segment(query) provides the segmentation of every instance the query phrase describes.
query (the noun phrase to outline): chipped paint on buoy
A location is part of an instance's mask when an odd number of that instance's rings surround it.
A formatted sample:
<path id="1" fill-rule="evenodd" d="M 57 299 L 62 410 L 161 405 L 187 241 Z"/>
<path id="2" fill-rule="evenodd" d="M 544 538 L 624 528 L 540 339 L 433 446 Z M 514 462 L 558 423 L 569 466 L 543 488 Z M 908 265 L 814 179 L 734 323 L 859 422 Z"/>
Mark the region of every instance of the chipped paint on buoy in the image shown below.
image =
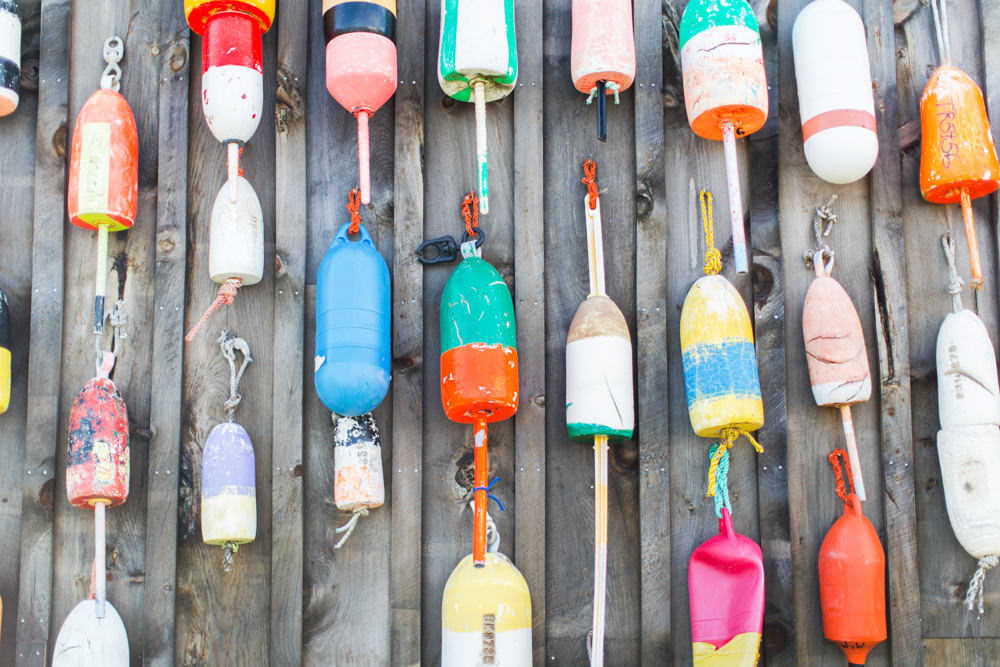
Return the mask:
<path id="1" fill-rule="evenodd" d="M 345 511 L 354 511 L 362 507 L 370 509 L 383 505 L 385 496 L 380 435 L 373 416 L 367 413 L 358 417 L 337 416 L 334 431 L 334 498 L 337 509 Z"/>

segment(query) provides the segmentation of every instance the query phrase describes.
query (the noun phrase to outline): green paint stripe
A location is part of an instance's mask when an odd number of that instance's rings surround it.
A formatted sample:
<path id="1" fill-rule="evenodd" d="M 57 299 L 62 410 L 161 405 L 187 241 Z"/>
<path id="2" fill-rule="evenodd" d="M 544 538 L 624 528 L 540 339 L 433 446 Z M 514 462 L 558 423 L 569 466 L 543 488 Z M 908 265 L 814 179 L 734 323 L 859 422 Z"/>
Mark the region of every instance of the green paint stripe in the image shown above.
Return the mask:
<path id="1" fill-rule="evenodd" d="M 607 425 L 586 423 L 568 423 L 567 428 L 570 438 L 575 441 L 584 442 L 588 442 L 592 440 L 595 435 L 607 435 L 610 441 L 615 442 L 621 442 L 631 439 L 633 433 L 633 429 L 610 429 Z"/>
<path id="2" fill-rule="evenodd" d="M 686 43 L 697 34 L 716 27 L 736 25 L 749 28 L 759 33 L 759 26 L 752 9 L 745 0 L 692 0 L 687 6 L 682 17 L 680 28 L 680 48 L 683 49 Z"/>

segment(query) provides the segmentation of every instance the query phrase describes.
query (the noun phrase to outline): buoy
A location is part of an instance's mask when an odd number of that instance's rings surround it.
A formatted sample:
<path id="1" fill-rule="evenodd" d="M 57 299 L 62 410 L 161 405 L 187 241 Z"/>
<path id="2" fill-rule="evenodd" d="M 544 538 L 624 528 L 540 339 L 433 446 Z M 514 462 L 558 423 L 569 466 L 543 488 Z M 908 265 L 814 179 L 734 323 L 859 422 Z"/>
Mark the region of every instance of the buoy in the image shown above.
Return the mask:
<path id="1" fill-rule="evenodd" d="M 831 275 L 834 263 L 833 253 L 823 241 L 837 217 L 830 210 L 831 203 L 816 209 L 814 224 L 817 245 L 806 264 L 815 270 L 815 277 L 807 291 L 803 307 L 802 324 L 807 364 L 814 400 L 818 406 L 839 408 L 853 477 L 853 484 L 861 501 L 867 500 L 850 405 L 868 401 L 871 395 L 871 381 L 864 335 L 859 316 L 847 292 Z M 826 233 L 820 231 L 820 220 L 827 220 Z"/>
<path id="2" fill-rule="evenodd" d="M 861 501 L 853 491 L 851 468 L 847 454 L 838 448 L 828 456 L 835 473 L 837 494 L 844 503 L 843 514 L 828 531 L 821 545 L 818 563 L 820 594 L 824 636 L 842 649 L 851 665 L 863 665 L 870 650 L 887 638 L 885 603 L 885 556 L 878 534 L 868 519 L 863 515 Z M 843 458 L 850 489 L 846 488 L 838 456 Z"/>
<path id="3" fill-rule="evenodd" d="M 984 282 L 977 241 L 971 199 L 993 193 L 1000 185 L 1000 168 L 982 92 L 969 76 L 951 64 L 947 17 L 947 0 L 931 0 L 939 52 L 943 64 L 933 72 L 920 99 L 921 131 L 920 189 L 925 199 L 933 203 L 946 204 L 961 202 L 964 223 L 970 259 L 972 277 L 969 287 L 981 291 Z"/>
<path id="4" fill-rule="evenodd" d="M 237 196 L 234 200 L 227 193 L 227 186 L 223 185 L 214 202 L 211 215 L 209 245 L 209 272 L 212 280 L 220 286 L 217 297 L 184 339 L 190 343 L 219 306 L 232 304 L 240 287 L 254 285 L 262 280 L 264 267 L 263 213 L 257 194 L 249 182 L 241 174 L 236 181 Z"/>
<path id="5" fill-rule="evenodd" d="M 503 98 L 513 90 L 517 76 L 517 52 L 515 36 L 514 0 L 442 0 L 438 66 L 438 80 L 444 92 L 456 100 L 475 103 L 476 121 L 477 162 L 480 212 L 488 214 L 488 197 L 486 111 L 485 103 Z"/>
<path id="6" fill-rule="evenodd" d="M 606 95 L 613 95 L 617 105 L 620 93 L 632 86 L 636 69 L 635 43 L 633 27 L 632 4 L 627 0 L 572 0 L 572 15 L 571 73 L 574 85 L 577 90 L 588 95 L 587 104 L 596 98 L 599 141 L 606 141 Z"/>
<path id="7" fill-rule="evenodd" d="M 126 630 L 120 615 L 109 603 L 106 607 L 106 614 L 100 617 L 96 614 L 97 606 L 95 600 L 87 599 L 80 602 L 73 608 L 61 627 L 54 646 L 52 660 L 52 667 L 79 667 L 83 666 L 120 667 L 128 667 L 130 659 Z"/>
<path id="8" fill-rule="evenodd" d="M 843 0 L 814 0 L 799 12 L 794 24 L 792 36 L 794 61 L 805 156 L 810 167 L 820 178 L 835 184 L 851 183 L 865 176 L 877 160 L 878 144 L 873 93 L 864 24 L 856 10 Z"/>
<path id="9" fill-rule="evenodd" d="M 705 541 L 694 550 L 689 560 L 688 577 L 693 656 L 694 664 L 706 667 L 720 665 L 735 667 L 752 667 L 757 664 L 764 615 L 764 574 L 761 548 L 749 538 L 735 532 L 730 516 L 731 508 L 728 490 L 729 447 L 717 443 L 710 449 L 709 495 L 715 497 L 715 512 L 719 520 L 719 534 Z"/>
<path id="10" fill-rule="evenodd" d="M 361 204 L 370 204 L 369 132 L 368 127 L 370 117 L 395 93 L 397 82 L 397 52 L 395 44 L 396 15 L 396 0 L 373 0 L 368 2 L 352 0 L 323 0 L 323 15 L 326 44 L 326 88 L 337 102 L 356 117 L 358 124 L 358 155 Z"/>
<path id="11" fill-rule="evenodd" d="M 88 98 L 78 114 L 73 134 L 67 196 L 69 218 L 72 223 L 85 229 L 98 231 L 94 319 L 94 334 L 103 334 L 104 307 L 107 275 L 107 249 L 109 232 L 131 229 L 136 217 L 138 192 L 138 138 L 135 120 L 127 101 L 118 91 L 121 71 L 117 64 L 123 56 L 124 42 L 118 37 L 109 37 L 104 44 L 104 56 L 107 66 L 102 76 L 101 87 Z"/>
<path id="12" fill-rule="evenodd" d="M 356 417 L 372 411 L 382 402 L 388 390 L 391 373 L 391 291 L 389 271 L 385 261 L 376 249 L 367 229 L 360 223 L 358 192 L 355 188 L 350 194 L 348 207 L 352 220 L 340 227 L 321 263 L 317 276 L 316 315 L 315 384 L 317 393 L 327 408 L 336 414 Z"/>
<path id="13" fill-rule="evenodd" d="M 370 510 L 383 506 L 385 499 L 385 494 L 379 430 L 372 414 L 368 413 L 357 417 L 333 415 L 334 423 L 334 499 L 337 509 L 353 513 L 348 523 L 337 529 L 335 533 L 345 533 L 333 548 L 340 549 L 352 533 L 360 517 L 367 516 Z"/>
<path id="14" fill-rule="evenodd" d="M 621 441 L 631 438 L 634 426 L 634 411 L 631 337 L 625 319 L 620 310 L 606 294 L 600 205 L 595 178 L 596 164 L 588 159 L 583 165 L 588 193 L 584 198 L 590 281 L 590 292 L 586 300 L 580 304 L 568 330 L 566 353 L 566 420 L 570 438 L 582 442 L 593 442 L 595 470 L 595 524 L 593 616 L 590 653 L 592 667 L 603 665 L 606 597 L 608 464 L 607 453 L 609 441 Z"/>
<path id="15" fill-rule="evenodd" d="M 12 368 L 10 313 L 5 293 L 0 290 L 0 413 L 4 413 L 8 408 L 11 394 Z"/>
<path id="16" fill-rule="evenodd" d="M 240 149 L 254 134 L 260 122 L 263 106 L 262 34 L 269 29 L 274 18 L 276 0 L 184 0 L 185 15 L 190 28 L 202 37 L 202 107 L 208 127 L 217 140 L 227 146 L 230 199 L 236 202 Z"/>
<path id="17" fill-rule="evenodd" d="M 947 315 L 939 331 L 937 346 L 937 362 L 940 430 L 936 436 L 943 487 L 949 519 L 956 537 L 966 551 L 979 561 L 966 593 L 965 602 L 968 609 L 983 614 L 984 585 L 986 572 L 1000 563 L 1000 488 L 994 483 L 1000 473 L 1000 422 L 997 405 L 997 375 L 996 358 L 985 326 L 974 312 L 963 309 L 961 298 L 962 281 L 958 274 L 954 258 L 955 248 L 950 233 L 941 238 L 949 269 L 949 292 L 952 297 L 953 313 Z"/>
<path id="18" fill-rule="evenodd" d="M 688 409 L 693 430 L 700 437 L 723 437 L 730 445 L 738 434 L 748 434 L 763 426 L 764 416 L 751 323 L 745 304 L 736 288 L 721 274 L 721 254 L 714 246 L 711 194 L 704 189 L 700 195 L 702 216 L 707 240 L 705 275 L 695 282 L 685 298 L 680 319 L 680 339 Z"/>
<path id="19" fill-rule="evenodd" d="M 768 111 L 767 85 L 758 22 L 746 0 L 692 0 L 686 7 L 679 27 L 684 95 L 688 120 L 692 129 L 699 137 L 724 142 L 735 267 L 738 274 L 749 271 L 743 220 L 743 209 L 735 140 L 759 130 L 765 122 Z"/>
<path id="20" fill-rule="evenodd" d="M 20 84 L 21 24 L 16 0 L 0 0 L 0 117 L 8 115 L 15 111 L 19 102 Z"/>

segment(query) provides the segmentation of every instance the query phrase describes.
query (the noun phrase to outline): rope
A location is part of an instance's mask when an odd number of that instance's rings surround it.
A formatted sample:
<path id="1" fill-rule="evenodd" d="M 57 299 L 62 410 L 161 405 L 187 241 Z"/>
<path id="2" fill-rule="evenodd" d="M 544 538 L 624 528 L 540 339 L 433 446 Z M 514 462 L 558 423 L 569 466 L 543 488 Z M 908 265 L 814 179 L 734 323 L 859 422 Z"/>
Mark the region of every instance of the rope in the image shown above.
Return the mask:
<path id="1" fill-rule="evenodd" d="M 942 63 L 947 63 L 951 61 L 950 52 L 950 40 L 948 34 L 947 0 L 930 0 L 930 4 L 932 11 L 936 39 L 940 58 L 942 59 Z M 940 2 L 940 8 L 937 6 Z"/>
<path id="2" fill-rule="evenodd" d="M 953 310 L 957 313 L 963 311 L 963 306 L 961 298 L 961 293 L 963 286 L 963 282 L 958 273 L 955 261 L 955 245 L 950 233 L 942 236 L 941 240 L 948 264 L 949 276 L 948 293 L 952 296 L 953 306 Z"/>
<path id="3" fill-rule="evenodd" d="M 835 478 L 835 487 L 837 496 L 846 504 L 848 493 L 855 494 L 852 471 L 847 453 L 841 448 L 837 448 L 828 455 L 828 459 L 832 466 Z M 847 482 L 845 486 L 844 475 L 846 472 Z M 849 492 L 847 487 L 849 484 Z"/>
<path id="4" fill-rule="evenodd" d="M 236 541 L 227 541 L 222 545 L 224 550 L 223 557 L 223 566 L 224 572 L 228 573 L 232 571 L 232 567 L 234 563 L 234 554 L 238 551 L 239 545 Z"/>
<path id="5" fill-rule="evenodd" d="M 342 527 L 335 529 L 335 533 L 340 534 L 338 533 L 346 532 L 340 540 L 334 545 L 334 549 L 340 549 L 352 534 L 360 518 L 369 515 L 369 509 L 366 507 L 360 507 L 355 509 L 351 519 Z"/>
<path id="6" fill-rule="evenodd" d="M 728 486 L 729 456 L 729 449 L 732 444 L 714 443 L 710 450 L 710 464 L 708 476 L 708 496 L 715 498 L 715 512 L 718 518 L 722 518 L 722 508 L 731 512 L 731 506 Z"/>
<path id="7" fill-rule="evenodd" d="M 982 616 L 984 612 L 984 588 L 986 572 L 991 569 L 997 566 L 1000 561 L 997 555 L 987 555 L 979 559 L 977 567 L 968 587 L 965 599 L 965 603 L 969 611 L 973 611 L 978 600 L 978 615 Z"/>
<path id="8" fill-rule="evenodd" d="M 230 371 L 230 395 L 224 404 L 227 414 L 227 421 L 232 422 L 234 413 L 242 398 L 238 391 L 238 385 L 247 367 L 252 360 L 248 343 L 245 339 L 234 336 L 230 337 L 228 331 L 223 330 L 217 342 L 220 346 L 223 355 L 229 363 Z M 243 360 L 237 371 L 235 353 L 238 349 L 243 355 Z"/>
<path id="9" fill-rule="evenodd" d="M 714 221 L 713 198 L 711 192 L 706 189 L 702 189 L 699 194 L 703 227 L 706 241 L 705 264 L 704 269 L 705 275 L 716 275 L 722 271 L 721 252 L 715 247 L 714 236 Z"/>
<path id="10" fill-rule="evenodd" d="M 232 304 L 239 288 L 242 282 L 241 278 L 229 278 L 221 284 L 216 298 L 208 308 L 197 323 L 188 333 L 185 337 L 185 341 L 192 342 L 200 330 L 219 306 Z"/>
<path id="11" fill-rule="evenodd" d="M 348 229 L 348 234 L 357 234 L 360 230 L 361 219 L 359 211 L 361 201 L 359 188 L 352 188 L 349 193 L 348 198 L 348 204 L 345 206 L 351 215 L 351 223 Z"/>
<path id="12" fill-rule="evenodd" d="M 126 301 L 122 299 L 117 299 L 113 308 L 107 315 L 107 319 L 110 325 L 113 329 L 113 340 L 116 341 L 115 346 L 115 350 L 117 354 L 121 342 L 128 338 L 128 333 L 124 330 L 127 323 L 127 314 L 125 310 Z"/>
<path id="13" fill-rule="evenodd" d="M 596 169 L 596 164 L 594 160 L 588 159 L 583 164 L 584 178 L 580 181 L 587 187 L 588 201 L 589 210 L 595 210 L 597 206 L 599 194 L 595 179 Z"/>
<path id="14" fill-rule="evenodd" d="M 461 214 L 465 222 L 466 234 L 470 239 L 478 235 L 479 198 L 475 192 L 469 192 L 464 196 L 461 208 Z"/>
<path id="15" fill-rule="evenodd" d="M 505 511 L 504 506 L 498 498 L 490 493 L 492 487 L 502 478 L 497 477 L 490 481 L 486 487 L 479 486 L 473 487 L 473 494 L 477 491 L 482 490 L 487 492 L 487 498 L 493 500 L 499 507 L 501 511 Z"/>
<path id="16" fill-rule="evenodd" d="M 120 37 L 112 36 L 105 41 L 103 48 L 103 57 L 107 65 L 102 74 L 101 81 L 101 87 L 107 89 L 119 91 L 120 87 L 120 80 L 122 72 L 119 63 L 123 57 L 124 49 L 124 42 Z"/>
<path id="17" fill-rule="evenodd" d="M 821 206 L 815 208 L 812 221 L 815 245 L 813 249 L 807 251 L 802 255 L 807 268 L 813 268 L 815 254 L 822 252 L 822 257 L 827 260 L 833 260 L 834 253 L 826 241 L 838 219 L 836 214 L 832 211 L 832 206 L 839 196 L 834 193 L 827 202 Z"/>

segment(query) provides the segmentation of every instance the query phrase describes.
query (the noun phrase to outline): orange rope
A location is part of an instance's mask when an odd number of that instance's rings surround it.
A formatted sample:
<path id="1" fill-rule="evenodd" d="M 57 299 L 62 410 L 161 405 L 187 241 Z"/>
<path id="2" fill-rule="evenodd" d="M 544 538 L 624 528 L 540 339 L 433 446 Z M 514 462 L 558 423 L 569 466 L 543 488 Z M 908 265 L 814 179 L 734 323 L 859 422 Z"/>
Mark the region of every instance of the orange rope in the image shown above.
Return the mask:
<path id="1" fill-rule="evenodd" d="M 833 468 L 836 482 L 836 493 L 838 497 L 845 502 L 847 502 L 847 495 L 855 493 L 850 463 L 847 454 L 842 448 L 837 448 L 827 456 Z M 845 489 L 844 473 L 846 473 L 847 481 L 847 485 L 849 485 L 849 492 Z"/>
<path id="2" fill-rule="evenodd" d="M 349 193 L 348 197 L 349 201 L 346 207 L 351 214 L 351 223 L 348 229 L 348 234 L 355 234 L 359 233 L 360 229 L 361 218 L 359 213 L 360 203 L 360 190 L 357 188 L 352 188 Z"/>
<path id="3" fill-rule="evenodd" d="M 585 177 L 580 181 L 587 186 L 588 196 L 588 203 L 590 210 L 595 210 L 598 202 L 598 189 L 595 182 L 596 164 L 593 159 L 588 159 L 583 164 L 583 168 Z"/>
<path id="4" fill-rule="evenodd" d="M 478 228 L 479 202 L 479 198 L 475 192 L 469 192 L 464 196 L 461 208 L 461 213 L 465 222 L 467 235 L 470 239 L 477 236 L 476 228 Z"/>
<path id="5" fill-rule="evenodd" d="M 242 282 L 241 278 L 229 278 L 220 287 L 216 298 L 206 311 L 198 322 L 188 333 L 185 337 L 185 341 L 192 342 L 199 331 L 219 306 L 232 304 L 239 288 Z"/>

